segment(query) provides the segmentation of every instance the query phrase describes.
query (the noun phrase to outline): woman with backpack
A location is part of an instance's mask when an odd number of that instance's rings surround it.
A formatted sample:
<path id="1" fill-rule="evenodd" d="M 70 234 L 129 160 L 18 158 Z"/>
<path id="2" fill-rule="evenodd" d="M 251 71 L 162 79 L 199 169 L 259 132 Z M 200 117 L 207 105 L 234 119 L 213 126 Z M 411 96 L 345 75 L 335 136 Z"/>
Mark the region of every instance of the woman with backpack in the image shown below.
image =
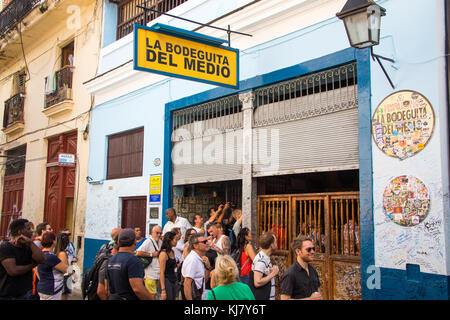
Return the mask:
<path id="1" fill-rule="evenodd" d="M 241 283 L 249 284 L 249 274 L 251 269 L 252 263 L 257 253 L 257 251 L 254 246 L 252 242 L 253 240 L 252 235 L 248 227 L 243 227 L 239 233 L 237 239 L 237 247 L 240 251 L 239 258 L 239 264 L 238 262 L 239 270 L 239 275 Z"/>

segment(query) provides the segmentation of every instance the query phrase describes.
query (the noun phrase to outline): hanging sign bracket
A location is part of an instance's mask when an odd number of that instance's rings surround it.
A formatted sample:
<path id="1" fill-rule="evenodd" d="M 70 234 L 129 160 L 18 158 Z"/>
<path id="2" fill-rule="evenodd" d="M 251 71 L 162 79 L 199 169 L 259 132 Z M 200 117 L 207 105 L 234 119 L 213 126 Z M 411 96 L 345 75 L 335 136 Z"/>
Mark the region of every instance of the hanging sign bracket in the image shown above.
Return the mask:
<path id="1" fill-rule="evenodd" d="M 229 25 L 228 24 L 228 29 L 226 29 L 202 23 L 192 20 L 185 18 L 184 18 L 169 14 L 165 12 L 146 7 L 145 6 L 137 5 L 136 7 L 142 9 L 146 11 L 150 11 L 164 15 L 170 16 L 170 17 L 186 21 L 192 23 L 200 25 L 203 27 L 208 27 L 227 32 L 228 38 L 228 46 L 231 46 L 231 34 L 233 33 L 251 37 L 252 35 L 245 33 L 240 32 L 231 30 Z M 147 16 L 145 13 L 144 23 L 146 26 L 147 22 Z"/>

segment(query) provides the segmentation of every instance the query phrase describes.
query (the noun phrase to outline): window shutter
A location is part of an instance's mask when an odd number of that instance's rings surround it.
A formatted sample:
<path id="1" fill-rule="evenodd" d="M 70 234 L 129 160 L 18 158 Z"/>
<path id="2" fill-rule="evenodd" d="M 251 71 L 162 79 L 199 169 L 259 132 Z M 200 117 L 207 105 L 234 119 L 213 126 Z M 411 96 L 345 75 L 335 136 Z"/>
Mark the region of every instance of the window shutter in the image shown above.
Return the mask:
<path id="1" fill-rule="evenodd" d="M 141 128 L 110 136 L 108 140 L 107 179 L 113 179 L 130 177 L 141 176 L 143 168 L 143 152 L 144 132 L 144 128 Z"/>

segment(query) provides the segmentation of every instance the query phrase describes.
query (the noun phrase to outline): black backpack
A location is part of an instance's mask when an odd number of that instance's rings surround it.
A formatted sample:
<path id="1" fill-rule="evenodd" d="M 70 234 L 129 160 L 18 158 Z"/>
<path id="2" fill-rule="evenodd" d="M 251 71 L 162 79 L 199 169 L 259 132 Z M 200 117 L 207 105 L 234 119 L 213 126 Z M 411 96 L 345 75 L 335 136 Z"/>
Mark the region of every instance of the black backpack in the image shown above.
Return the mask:
<path id="1" fill-rule="evenodd" d="M 241 249 L 237 247 L 233 249 L 230 255 L 236 263 L 239 270 L 240 270 L 240 263 Z"/>
<path id="2" fill-rule="evenodd" d="M 254 294 L 255 300 L 268 300 L 270 299 L 271 287 L 271 281 L 267 282 L 266 284 L 261 287 L 256 288 L 254 284 L 254 272 L 252 269 L 249 274 L 249 286 L 253 294 Z M 268 276 L 265 274 L 263 274 L 263 277 Z M 264 264 L 266 263 L 263 260 Z"/>
<path id="3" fill-rule="evenodd" d="M 84 301 L 86 298 L 89 300 L 100 300 L 97 294 L 98 281 L 99 277 L 99 272 L 102 265 L 104 261 L 109 259 L 111 256 L 111 252 L 112 246 L 107 244 L 101 248 L 97 254 L 92 267 L 86 271 L 83 277 L 81 285 L 82 297 Z"/>

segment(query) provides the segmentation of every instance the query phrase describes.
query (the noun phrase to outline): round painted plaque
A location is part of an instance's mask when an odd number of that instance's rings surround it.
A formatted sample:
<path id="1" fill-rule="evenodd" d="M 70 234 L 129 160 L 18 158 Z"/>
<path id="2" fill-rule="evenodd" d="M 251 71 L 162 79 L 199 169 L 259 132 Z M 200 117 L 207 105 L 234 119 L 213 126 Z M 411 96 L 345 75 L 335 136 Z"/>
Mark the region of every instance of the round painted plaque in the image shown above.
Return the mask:
<path id="1" fill-rule="evenodd" d="M 375 142 L 379 149 L 389 156 L 401 159 L 402 160 L 412 156 L 424 149 L 432 134 L 434 127 L 435 120 L 434 111 L 429 101 L 419 93 L 415 91 L 404 90 L 396 92 L 387 97 L 380 103 L 375 112 L 372 119 L 372 134 Z"/>
<path id="2" fill-rule="evenodd" d="M 397 224 L 402 226 L 409 227 L 417 225 L 423 221 L 428 214 L 430 205 L 430 199 L 428 189 L 420 179 L 412 176 L 403 175 L 392 179 L 384 191 L 383 200 L 384 211 L 387 217 Z"/>

